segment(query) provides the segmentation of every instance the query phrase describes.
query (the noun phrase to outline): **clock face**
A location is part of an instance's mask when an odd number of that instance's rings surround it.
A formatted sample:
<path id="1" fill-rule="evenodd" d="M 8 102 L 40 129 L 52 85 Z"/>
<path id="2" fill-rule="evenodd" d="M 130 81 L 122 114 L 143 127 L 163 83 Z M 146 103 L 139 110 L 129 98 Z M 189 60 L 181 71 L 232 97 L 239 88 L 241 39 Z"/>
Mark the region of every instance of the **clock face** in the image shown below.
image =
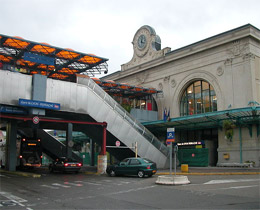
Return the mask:
<path id="1" fill-rule="evenodd" d="M 138 30 L 134 38 L 134 41 L 133 41 L 135 53 L 138 57 L 142 57 L 145 56 L 149 49 L 150 44 L 151 40 L 151 36 L 149 30 L 146 29 L 146 28 L 142 28 Z"/>
<path id="2" fill-rule="evenodd" d="M 146 36 L 143 34 L 141 34 L 138 39 L 138 46 L 141 50 L 142 49 L 146 46 Z"/>

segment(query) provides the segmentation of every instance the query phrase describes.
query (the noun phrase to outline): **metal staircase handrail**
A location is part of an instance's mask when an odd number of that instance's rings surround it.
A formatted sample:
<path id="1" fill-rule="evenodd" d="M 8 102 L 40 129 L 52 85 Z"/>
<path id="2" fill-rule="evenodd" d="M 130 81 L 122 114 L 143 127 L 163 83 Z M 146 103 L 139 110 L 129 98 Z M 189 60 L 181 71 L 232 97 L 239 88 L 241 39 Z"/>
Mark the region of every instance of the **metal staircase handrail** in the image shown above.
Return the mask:
<path id="1" fill-rule="evenodd" d="M 97 84 L 90 78 L 83 78 L 88 80 L 88 82 L 87 83 L 83 82 L 88 87 L 99 97 L 115 111 L 124 119 L 138 132 L 143 136 L 153 145 L 167 157 L 168 157 L 169 153 L 169 149 L 162 143 L 146 128 L 137 120 L 134 118 L 119 104 L 108 94 Z"/>

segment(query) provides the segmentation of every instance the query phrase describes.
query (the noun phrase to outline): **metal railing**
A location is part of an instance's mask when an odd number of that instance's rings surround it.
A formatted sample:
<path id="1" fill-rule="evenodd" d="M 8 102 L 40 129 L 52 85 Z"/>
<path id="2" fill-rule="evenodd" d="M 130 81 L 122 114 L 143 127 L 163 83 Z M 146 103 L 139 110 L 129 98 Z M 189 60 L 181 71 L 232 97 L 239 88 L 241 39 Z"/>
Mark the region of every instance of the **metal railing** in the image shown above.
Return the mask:
<path id="1" fill-rule="evenodd" d="M 83 78 L 89 81 L 86 83 L 84 82 L 85 86 L 86 85 L 99 97 L 116 112 L 120 116 L 124 119 L 138 132 L 148 141 L 153 145 L 167 157 L 168 157 L 169 153 L 169 149 L 162 143 L 146 128 L 138 121 L 134 118 L 119 104 L 108 94 L 98 85 L 90 78 Z"/>

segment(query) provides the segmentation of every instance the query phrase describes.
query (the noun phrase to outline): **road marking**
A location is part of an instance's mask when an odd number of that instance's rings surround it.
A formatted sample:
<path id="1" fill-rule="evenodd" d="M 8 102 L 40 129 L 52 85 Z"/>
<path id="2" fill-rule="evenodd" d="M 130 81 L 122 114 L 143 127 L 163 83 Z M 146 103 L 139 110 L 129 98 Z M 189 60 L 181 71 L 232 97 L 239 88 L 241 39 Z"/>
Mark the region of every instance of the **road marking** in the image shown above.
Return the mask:
<path id="1" fill-rule="evenodd" d="M 75 182 L 87 184 L 91 185 L 95 185 L 99 186 L 103 184 L 101 184 L 95 183 L 83 181 L 75 181 Z"/>
<path id="2" fill-rule="evenodd" d="M 131 182 L 124 181 L 120 181 L 120 183 L 125 184 L 130 184 Z"/>
<path id="3" fill-rule="evenodd" d="M 101 180 L 104 182 L 112 182 L 112 180 Z"/>
<path id="4" fill-rule="evenodd" d="M 57 183 L 52 183 L 53 186 L 56 186 L 66 188 L 70 188 L 71 186 L 61 184 Z"/>
<path id="5" fill-rule="evenodd" d="M 59 187 L 57 187 L 46 185 L 41 185 L 42 187 L 46 187 L 52 189 L 59 189 Z"/>
<path id="6" fill-rule="evenodd" d="M 260 179 L 232 179 L 228 180 L 212 180 L 208 182 L 204 183 L 205 184 L 223 184 L 228 183 L 243 182 L 248 182 L 255 181 L 259 181 Z"/>
<path id="7" fill-rule="evenodd" d="M 242 186 L 232 187 L 229 188 L 233 189 L 240 189 L 254 187 L 258 187 L 260 185 L 252 185 L 250 186 Z"/>
<path id="8" fill-rule="evenodd" d="M 11 177 L 4 175 L 0 174 L 0 177 L 11 178 Z"/>
<path id="9" fill-rule="evenodd" d="M 125 193 L 134 192 L 142 190 L 150 189 L 155 187 L 158 185 L 153 185 L 151 186 L 150 186 L 139 188 L 132 189 L 120 191 L 112 193 L 109 194 L 111 195 L 121 194 Z"/>
<path id="10" fill-rule="evenodd" d="M 21 203 L 23 202 L 27 202 L 28 201 L 24 199 L 17 196 L 15 196 L 10 193 L 6 192 L 0 192 L 0 196 L 1 195 L 9 199 L 10 200 Z"/>
<path id="11" fill-rule="evenodd" d="M 27 202 L 28 202 L 28 201 L 24 199 L 17 196 L 12 195 L 11 193 L 5 192 L 0 192 L 0 196 L 1 195 L 11 201 L 11 202 L 15 203 L 20 206 L 25 207 L 25 205 L 21 203 Z M 32 210 L 34 209 L 29 209 Z"/>
<path id="12" fill-rule="evenodd" d="M 259 185 L 252 185 L 248 186 L 238 186 L 234 187 L 220 188 L 210 189 L 206 189 L 203 191 L 208 191 L 223 190 L 237 189 L 241 189 L 255 187 L 259 187 Z"/>
<path id="13" fill-rule="evenodd" d="M 84 186 L 82 184 L 78 184 L 69 182 L 64 182 L 65 185 L 70 185 L 80 187 Z M 76 180 L 75 182 L 77 182 Z"/>

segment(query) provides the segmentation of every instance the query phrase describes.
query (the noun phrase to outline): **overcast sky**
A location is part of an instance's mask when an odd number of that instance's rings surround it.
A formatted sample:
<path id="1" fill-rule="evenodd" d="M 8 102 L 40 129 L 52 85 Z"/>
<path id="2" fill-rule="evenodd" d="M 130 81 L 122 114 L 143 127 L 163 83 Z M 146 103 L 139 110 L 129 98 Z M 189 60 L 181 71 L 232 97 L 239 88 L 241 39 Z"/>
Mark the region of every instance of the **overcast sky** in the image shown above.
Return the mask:
<path id="1" fill-rule="evenodd" d="M 260 29 L 260 0 L 254 0 L 172 0 L 0 0 L 0 34 L 12 36 L 19 36 L 25 39 L 37 42 L 45 42 L 57 47 L 66 48 L 70 48 L 83 53 L 91 53 L 109 59 L 108 64 L 109 73 L 117 71 L 121 69 L 121 65 L 131 60 L 133 53 L 133 47 L 131 43 L 135 33 L 142 25 L 149 25 L 155 29 L 156 33 L 161 38 L 162 48 L 169 47 L 173 50 L 193 43 L 212 36 L 249 23 Z"/>

